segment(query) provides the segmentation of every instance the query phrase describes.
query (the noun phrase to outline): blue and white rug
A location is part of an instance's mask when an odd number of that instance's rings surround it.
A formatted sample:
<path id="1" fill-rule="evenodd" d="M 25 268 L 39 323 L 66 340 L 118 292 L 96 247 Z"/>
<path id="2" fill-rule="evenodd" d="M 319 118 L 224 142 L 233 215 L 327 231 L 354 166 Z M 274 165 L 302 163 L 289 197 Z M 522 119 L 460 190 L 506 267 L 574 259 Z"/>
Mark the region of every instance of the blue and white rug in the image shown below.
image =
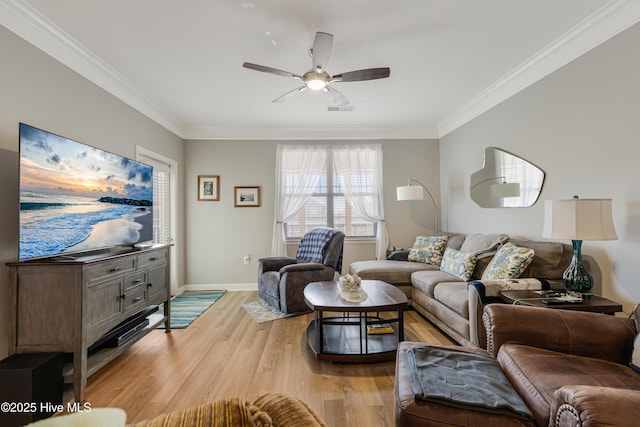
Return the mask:
<path id="1" fill-rule="evenodd" d="M 182 329 L 186 328 L 198 317 L 203 313 L 224 295 L 226 291 L 188 291 L 171 299 L 170 304 L 170 309 L 171 317 L 170 321 L 172 329 Z M 161 305 L 158 313 L 163 314 L 163 306 Z M 164 329 L 164 323 L 158 327 Z"/>

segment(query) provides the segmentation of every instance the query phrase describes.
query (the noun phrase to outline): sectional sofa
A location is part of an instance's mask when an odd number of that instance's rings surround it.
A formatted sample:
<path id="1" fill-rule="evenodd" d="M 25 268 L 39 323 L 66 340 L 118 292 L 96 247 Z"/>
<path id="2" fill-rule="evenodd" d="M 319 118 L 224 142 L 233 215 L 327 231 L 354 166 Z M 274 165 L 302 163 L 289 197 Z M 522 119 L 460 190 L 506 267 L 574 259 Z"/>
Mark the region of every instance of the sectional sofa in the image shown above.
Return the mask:
<path id="1" fill-rule="evenodd" d="M 573 252 L 570 244 L 556 242 L 513 239 L 504 234 L 475 234 L 441 233 L 432 237 L 446 236 L 443 251 L 443 260 L 430 260 L 411 257 L 419 241 L 428 238 L 419 235 L 412 250 L 391 253 L 387 260 L 371 260 L 354 262 L 350 266 L 350 273 L 359 275 L 362 279 L 378 279 L 397 286 L 406 293 L 412 307 L 461 345 L 481 347 L 486 347 L 486 338 L 481 318 L 484 305 L 491 302 L 500 302 L 499 291 L 505 289 L 565 289 L 562 279 L 562 273 L 570 263 Z M 492 263 L 497 254 L 508 247 L 517 248 L 530 257 L 524 269 L 515 273 L 518 279 L 494 279 L 484 273 L 489 268 L 494 270 L 496 262 Z M 460 262 L 452 266 L 451 254 Z"/>

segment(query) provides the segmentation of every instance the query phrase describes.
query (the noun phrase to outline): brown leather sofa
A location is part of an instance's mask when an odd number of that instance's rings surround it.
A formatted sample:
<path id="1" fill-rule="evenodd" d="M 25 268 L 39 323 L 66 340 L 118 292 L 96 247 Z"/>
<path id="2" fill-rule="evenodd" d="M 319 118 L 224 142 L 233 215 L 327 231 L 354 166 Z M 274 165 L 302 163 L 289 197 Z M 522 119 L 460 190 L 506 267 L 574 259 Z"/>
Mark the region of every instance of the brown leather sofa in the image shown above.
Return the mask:
<path id="1" fill-rule="evenodd" d="M 640 374 L 628 367 L 633 347 L 633 340 L 638 330 L 632 319 L 583 312 L 498 304 L 492 304 L 485 307 L 483 317 L 487 335 L 488 350 L 498 361 L 504 373 L 531 411 L 538 426 L 635 426 L 640 424 Z"/>

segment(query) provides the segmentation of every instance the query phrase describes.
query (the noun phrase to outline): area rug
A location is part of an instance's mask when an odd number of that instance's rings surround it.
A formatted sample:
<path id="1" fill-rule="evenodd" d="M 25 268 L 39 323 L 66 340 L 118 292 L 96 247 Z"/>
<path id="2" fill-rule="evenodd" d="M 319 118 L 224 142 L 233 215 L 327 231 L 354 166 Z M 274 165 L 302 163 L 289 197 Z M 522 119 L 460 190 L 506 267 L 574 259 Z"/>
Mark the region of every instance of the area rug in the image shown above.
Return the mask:
<path id="1" fill-rule="evenodd" d="M 172 329 L 182 329 L 186 328 L 198 317 L 210 307 L 224 295 L 226 291 L 189 291 L 172 298 L 170 302 L 170 323 Z M 158 313 L 163 314 L 163 306 L 161 305 Z M 164 330 L 164 323 L 158 327 Z"/>
<path id="2" fill-rule="evenodd" d="M 243 304 L 243 307 L 258 324 L 268 322 L 279 319 L 286 318 L 299 315 L 300 313 L 285 314 L 273 308 L 261 299 L 254 302 Z"/>

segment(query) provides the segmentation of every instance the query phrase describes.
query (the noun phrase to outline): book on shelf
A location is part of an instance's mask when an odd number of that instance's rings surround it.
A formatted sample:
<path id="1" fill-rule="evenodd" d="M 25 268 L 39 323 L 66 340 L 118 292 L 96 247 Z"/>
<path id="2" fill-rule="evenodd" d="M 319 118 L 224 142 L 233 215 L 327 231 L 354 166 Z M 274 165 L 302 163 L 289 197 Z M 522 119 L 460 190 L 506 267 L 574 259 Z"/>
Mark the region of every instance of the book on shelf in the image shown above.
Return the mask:
<path id="1" fill-rule="evenodd" d="M 367 328 L 367 332 L 369 335 L 384 334 L 389 334 L 394 333 L 394 329 L 392 327 L 387 324 L 375 324 L 373 325 L 368 325 Z"/>

